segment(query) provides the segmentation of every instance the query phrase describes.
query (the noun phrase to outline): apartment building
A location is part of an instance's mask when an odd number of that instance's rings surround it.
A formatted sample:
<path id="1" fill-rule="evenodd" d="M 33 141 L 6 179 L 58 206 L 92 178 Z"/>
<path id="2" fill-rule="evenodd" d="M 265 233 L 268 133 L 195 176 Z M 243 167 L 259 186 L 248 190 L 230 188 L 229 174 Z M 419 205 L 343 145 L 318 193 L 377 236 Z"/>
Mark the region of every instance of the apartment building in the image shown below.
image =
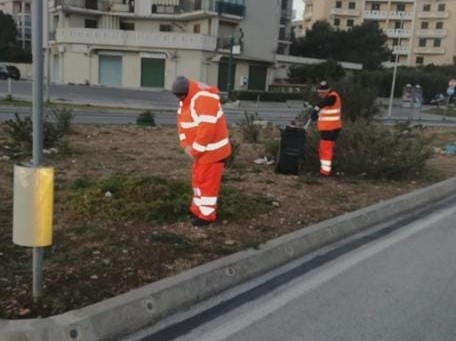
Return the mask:
<path id="1" fill-rule="evenodd" d="M 50 0 L 50 66 L 51 80 L 58 83 L 95 84 L 114 86 L 170 88 L 175 77 L 180 75 L 217 85 L 222 90 L 226 90 L 230 79 L 231 88 L 259 89 L 264 90 L 272 80 L 275 57 L 278 52 L 286 53 L 290 43 L 287 39 L 291 28 L 291 0 L 89 0 Z"/>
<path id="2" fill-rule="evenodd" d="M 376 20 L 388 38 L 388 45 L 393 51 L 392 63 L 397 57 L 400 64 L 410 66 L 432 64 L 439 65 L 452 64 L 456 57 L 456 1 L 452 0 L 306 0 L 306 10 L 304 15 L 305 29 L 311 28 L 314 22 L 320 20 L 325 20 L 338 29 L 348 29 L 354 25 L 358 25 L 366 20 Z"/>
<path id="3" fill-rule="evenodd" d="M 0 0 L 0 9 L 3 13 L 11 15 L 14 19 L 16 23 L 17 31 L 17 40 L 20 45 L 24 48 L 31 48 L 31 0 Z"/>

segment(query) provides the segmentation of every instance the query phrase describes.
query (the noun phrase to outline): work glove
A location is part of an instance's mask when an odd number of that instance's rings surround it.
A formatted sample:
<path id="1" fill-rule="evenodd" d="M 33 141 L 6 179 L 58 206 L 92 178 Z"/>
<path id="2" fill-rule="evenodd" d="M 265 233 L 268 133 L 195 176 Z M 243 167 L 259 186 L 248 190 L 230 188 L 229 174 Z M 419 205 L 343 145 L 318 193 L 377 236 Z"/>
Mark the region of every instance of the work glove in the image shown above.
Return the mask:
<path id="1" fill-rule="evenodd" d="M 314 107 L 314 108 L 311 114 L 311 120 L 313 121 L 317 121 L 318 119 L 318 115 L 320 108 L 318 107 Z"/>

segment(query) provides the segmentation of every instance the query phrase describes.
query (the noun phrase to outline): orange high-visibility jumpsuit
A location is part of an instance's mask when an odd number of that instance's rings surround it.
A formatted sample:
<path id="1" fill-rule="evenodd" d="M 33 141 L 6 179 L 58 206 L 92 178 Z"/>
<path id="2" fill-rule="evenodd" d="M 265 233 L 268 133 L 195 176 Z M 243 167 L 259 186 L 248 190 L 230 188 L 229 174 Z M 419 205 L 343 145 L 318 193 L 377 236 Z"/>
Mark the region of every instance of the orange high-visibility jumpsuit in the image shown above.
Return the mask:
<path id="1" fill-rule="evenodd" d="M 205 84 L 189 81 L 189 90 L 187 95 L 180 103 L 180 107 L 177 114 L 178 132 L 182 149 L 189 147 L 189 153 L 193 157 L 192 176 L 193 197 L 190 210 L 193 215 L 206 221 L 214 221 L 216 217 L 217 200 L 224 167 L 224 160 L 230 156 L 231 150 L 226 123 L 219 96 L 219 90 L 215 87 L 211 87 Z"/>
<path id="2" fill-rule="evenodd" d="M 332 167 L 333 153 L 335 142 L 342 127 L 342 122 L 341 101 L 340 97 L 336 92 L 331 90 L 318 107 L 319 110 L 318 115 L 318 122 L 317 127 L 320 133 L 319 155 L 320 157 L 320 173 L 327 176 L 331 174 Z M 324 104 L 328 102 L 332 104 Z"/>

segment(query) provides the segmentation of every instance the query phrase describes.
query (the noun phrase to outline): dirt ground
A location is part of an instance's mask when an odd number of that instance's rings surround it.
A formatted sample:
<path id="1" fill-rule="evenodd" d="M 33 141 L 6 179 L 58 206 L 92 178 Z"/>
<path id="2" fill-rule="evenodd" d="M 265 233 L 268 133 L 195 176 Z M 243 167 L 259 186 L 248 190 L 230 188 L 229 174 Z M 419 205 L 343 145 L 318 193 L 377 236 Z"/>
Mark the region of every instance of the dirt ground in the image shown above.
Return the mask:
<path id="1" fill-rule="evenodd" d="M 428 163 L 426 174 L 412 181 L 374 181 L 363 178 L 338 176 L 322 179 L 313 175 L 289 176 L 275 174 L 273 166 L 255 164 L 253 160 L 261 156 L 259 146 L 242 144 L 234 166 L 225 171 L 224 186 L 238 189 L 242 192 L 266 198 L 270 201 L 270 209 L 254 218 L 239 221 L 222 220 L 208 227 L 196 228 L 184 221 L 169 224 L 134 221 L 105 221 L 97 219 L 69 219 L 62 203 L 65 192 L 80 178 L 99 179 L 114 174 L 123 174 L 131 176 L 159 176 L 169 179 L 190 181 L 189 162 L 178 146 L 175 129 L 170 127 L 154 127 L 75 125 L 67 140 L 68 151 L 62 154 L 48 156 L 46 161 L 56 169 L 53 247 L 46 248 L 44 276 L 45 281 L 44 296 L 37 304 L 31 300 L 31 249 L 12 244 L 12 185 L 14 160 L 6 160 L 4 150 L 0 149 L 0 318 L 17 319 L 48 316 L 79 308 L 128 291 L 228 254 L 258 245 L 266 241 L 317 222 L 385 200 L 455 175 L 456 171 L 456 157 L 437 153 Z M 456 140 L 454 129 L 429 128 L 438 138 L 434 139 L 435 148 Z M 4 132 L 0 129 L 0 147 L 7 139 Z"/>

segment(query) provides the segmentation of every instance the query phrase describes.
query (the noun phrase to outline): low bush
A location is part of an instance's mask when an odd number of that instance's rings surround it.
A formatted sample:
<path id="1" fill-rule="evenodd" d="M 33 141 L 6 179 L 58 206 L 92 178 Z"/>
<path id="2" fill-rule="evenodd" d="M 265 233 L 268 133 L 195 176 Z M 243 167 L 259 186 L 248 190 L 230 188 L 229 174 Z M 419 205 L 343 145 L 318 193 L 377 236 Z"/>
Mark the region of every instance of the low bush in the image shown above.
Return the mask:
<path id="1" fill-rule="evenodd" d="M 63 210 L 67 218 L 79 220 L 83 219 L 111 221 L 147 221 L 170 222 L 183 221 L 187 219 L 188 208 L 191 198 L 191 185 L 185 182 L 156 177 L 131 177 L 124 175 L 115 175 L 105 179 L 96 181 L 85 178 L 77 179 L 66 196 Z M 222 188 L 219 198 L 219 219 L 241 219 L 255 216 L 270 209 L 270 203 L 265 199 L 244 194 L 234 189 Z"/>
<path id="2" fill-rule="evenodd" d="M 150 111 L 146 111 L 144 112 L 140 113 L 136 120 L 136 124 L 140 125 L 141 126 L 156 126 L 155 119 L 155 114 Z"/>
<path id="3" fill-rule="evenodd" d="M 43 147 L 46 148 L 59 147 L 59 145 L 62 141 L 65 134 L 69 133 L 71 129 L 71 123 L 73 116 L 71 110 L 63 109 L 51 110 L 45 117 L 43 123 Z M 32 152 L 33 142 L 33 126 L 32 119 L 29 117 L 22 118 L 15 112 L 15 120 L 7 120 L 4 128 L 11 141 L 13 151 L 29 154 Z"/>
<path id="4" fill-rule="evenodd" d="M 348 175 L 362 175 L 374 179 L 390 179 L 397 180 L 410 178 L 422 173 L 426 161 L 432 154 L 428 139 L 426 139 L 420 127 L 413 127 L 408 124 L 399 125 L 395 127 L 386 127 L 382 125 L 371 123 L 365 120 L 358 120 L 354 123 L 347 124 L 342 131 L 336 144 L 334 160 L 334 173 L 339 172 Z M 302 170 L 316 172 L 319 168 L 319 159 L 318 152 L 319 134 L 313 130 L 309 130 L 306 138 L 305 153 Z"/>
<path id="5" fill-rule="evenodd" d="M 250 114 L 244 111 L 244 117 L 239 123 L 244 142 L 251 143 L 257 143 L 259 139 L 261 126 L 257 123 L 261 120 L 258 113 Z"/>

